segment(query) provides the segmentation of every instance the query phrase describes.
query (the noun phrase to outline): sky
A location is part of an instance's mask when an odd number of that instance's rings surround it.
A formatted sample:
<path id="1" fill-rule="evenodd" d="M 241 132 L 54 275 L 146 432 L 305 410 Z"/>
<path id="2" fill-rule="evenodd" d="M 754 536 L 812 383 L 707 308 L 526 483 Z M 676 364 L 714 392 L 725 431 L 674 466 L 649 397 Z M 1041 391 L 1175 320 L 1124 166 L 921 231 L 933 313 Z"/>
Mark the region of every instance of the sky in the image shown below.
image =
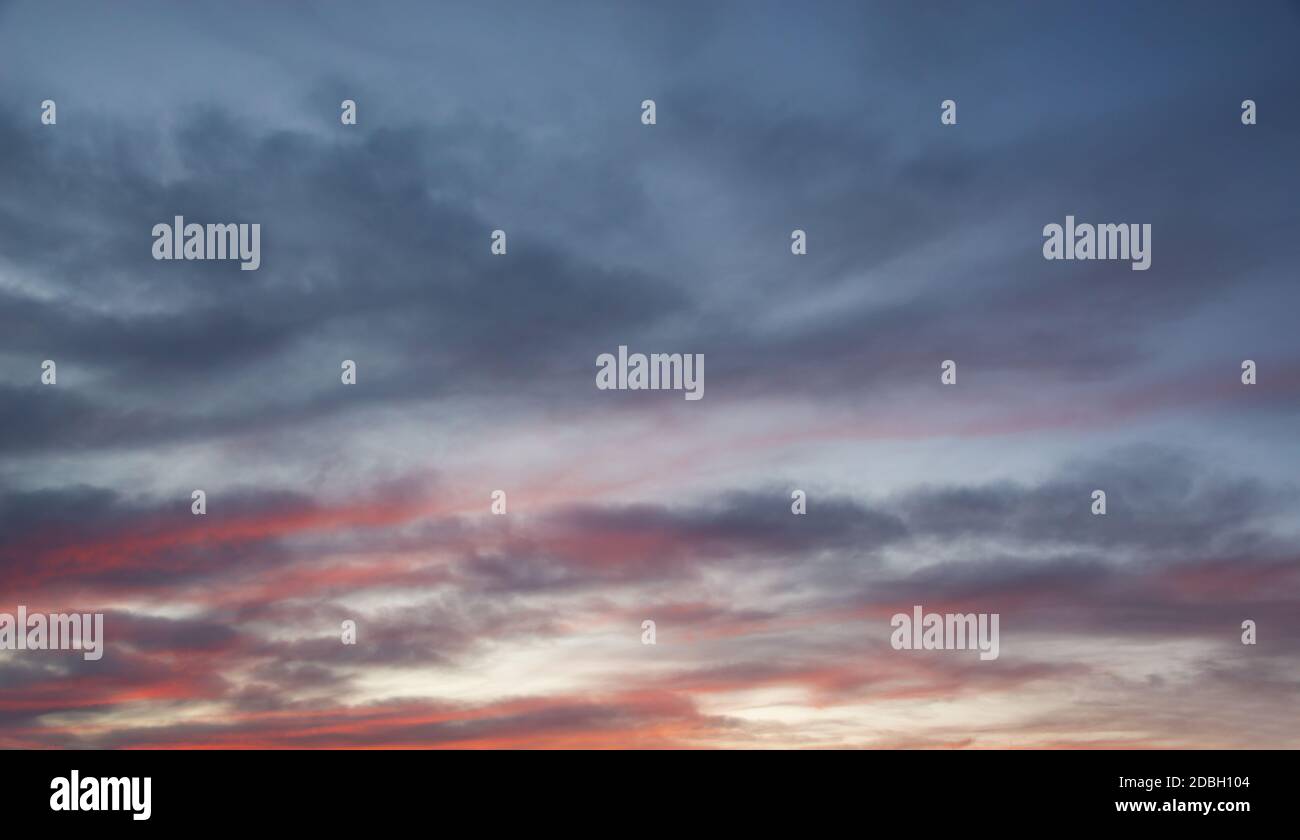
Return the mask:
<path id="1" fill-rule="evenodd" d="M 0 748 L 897 748 L 1300 748 L 1300 493 L 1297 235 L 1300 224 L 1300 4 L 1290 3 L 592 3 L 0 3 L 0 611 L 104 613 L 105 653 L 0 650 Z M 152 259 L 152 227 L 174 218 L 261 224 L 261 265 Z M 1044 260 L 1042 228 L 1069 216 L 1093 223 L 1150 223 L 1152 263 Z M 596 389 L 596 358 L 629 351 L 704 354 L 706 394 Z M 891 615 L 925 611 L 1000 616 L 1000 652 L 893 649 Z M 357 125 L 341 124 L 341 100 L 357 102 Z M 491 253 L 492 230 L 508 232 L 507 254 Z M 1242 125 L 1242 100 L 1257 102 L 1257 124 Z M 957 383 L 940 383 L 942 361 L 956 361 Z M 794 229 L 807 232 L 807 254 L 791 253 Z M 356 384 L 342 384 L 342 360 L 356 361 Z M 1257 362 L 1257 384 L 1240 381 L 1245 359 Z M 57 362 L 57 383 L 41 382 L 42 361 Z M 1106 515 L 1092 514 L 1093 490 L 1107 493 Z M 57 102 L 57 124 L 40 120 L 45 99 Z M 191 513 L 193 490 L 206 492 L 207 513 Z M 946 99 L 956 102 L 956 125 L 939 121 Z"/>

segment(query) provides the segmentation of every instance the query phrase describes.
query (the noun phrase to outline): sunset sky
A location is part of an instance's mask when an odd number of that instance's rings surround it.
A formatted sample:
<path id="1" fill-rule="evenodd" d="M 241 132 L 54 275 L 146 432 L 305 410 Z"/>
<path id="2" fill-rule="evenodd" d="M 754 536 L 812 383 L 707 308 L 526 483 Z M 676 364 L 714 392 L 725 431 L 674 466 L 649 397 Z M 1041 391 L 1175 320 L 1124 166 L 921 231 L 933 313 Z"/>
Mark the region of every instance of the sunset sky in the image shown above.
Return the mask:
<path id="1" fill-rule="evenodd" d="M 0 747 L 1300 747 L 1300 53 L 1297 3 L 590 3 L 0 3 L 0 611 L 104 612 L 106 652 L 0 651 Z M 151 259 L 151 227 L 179 215 L 188 221 L 261 223 L 261 266 Z M 1042 228 L 1065 220 L 1152 224 L 1152 264 L 1044 261 Z M 912 610 L 1000 614 L 1000 653 L 892 650 L 890 616 Z M 598 355 L 631 351 L 704 354 L 706 394 L 596 390 Z M 342 99 L 357 101 L 358 125 L 340 124 Z M 958 125 L 940 125 L 942 100 L 956 100 Z M 508 231 L 508 254 L 490 254 L 492 230 Z M 791 230 L 807 231 L 808 255 L 791 254 Z M 957 385 L 939 384 L 943 360 L 957 361 Z M 1258 385 L 1240 383 L 1242 360 L 1258 363 Z M 340 383 L 342 360 L 357 361 L 357 385 Z M 207 492 L 207 515 L 191 515 L 192 490 Z M 1107 515 L 1091 515 L 1092 490 L 1107 492 Z M 641 124 L 642 100 L 656 100 L 657 125 Z M 1258 125 L 1240 122 L 1245 98 L 1257 101 Z M 792 490 L 807 492 L 807 515 L 791 514 Z M 57 385 L 40 383 L 44 359 L 57 361 Z M 57 102 L 57 125 L 40 123 L 44 99 Z M 496 489 L 508 494 L 507 515 L 489 513 Z M 342 621 L 357 622 L 357 644 L 341 644 Z M 1241 644 L 1244 620 L 1257 622 L 1258 644 Z M 642 621 L 656 622 L 657 645 L 642 645 Z"/>

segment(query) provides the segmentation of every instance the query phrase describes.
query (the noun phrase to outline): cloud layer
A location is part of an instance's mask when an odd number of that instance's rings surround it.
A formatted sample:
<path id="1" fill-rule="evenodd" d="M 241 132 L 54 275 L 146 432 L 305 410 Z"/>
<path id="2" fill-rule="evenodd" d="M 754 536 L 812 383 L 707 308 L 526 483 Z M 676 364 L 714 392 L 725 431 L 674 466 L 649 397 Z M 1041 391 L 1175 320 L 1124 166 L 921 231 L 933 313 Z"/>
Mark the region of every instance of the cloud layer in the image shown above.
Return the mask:
<path id="1" fill-rule="evenodd" d="M 0 6 L 0 47 L 10 65 L 0 107 L 0 611 L 105 612 L 106 656 L 0 650 L 0 747 L 585 747 L 1298 746 L 1293 714 L 1300 697 L 1300 504 L 1293 437 L 1300 399 L 1291 237 L 1297 223 L 1295 6 L 1262 4 L 1243 15 L 1202 4 L 1103 4 L 1078 15 L 1033 4 L 921 9 L 862 5 L 669 4 L 655 9 L 405 4 L 289 11 L 238 2 L 223 16 L 168 4 L 71 11 L 18 2 Z M 149 230 L 172 217 L 262 224 L 262 267 L 151 260 Z M 1153 266 L 1042 260 L 1041 228 L 1065 218 L 1153 224 Z M 928 610 L 1001 614 L 1001 656 L 891 649 L 889 617 L 919 603 Z M 594 360 L 618 347 L 707 356 L 707 396 L 596 390 Z M 939 101 L 958 100 L 958 126 L 939 125 Z M 359 125 L 338 124 L 341 99 L 358 101 Z M 1259 125 L 1240 124 L 1241 99 L 1259 102 Z M 958 361 L 958 385 L 939 385 L 941 360 Z M 1241 360 L 1259 363 L 1259 385 L 1240 385 Z M 58 101 L 58 125 L 40 125 L 38 104 Z M 790 255 L 792 229 L 808 231 L 809 254 Z M 639 124 L 644 98 L 657 100 L 658 125 Z M 39 383 L 42 360 L 58 362 L 58 385 Z M 496 228 L 509 231 L 507 256 L 488 251 Z M 494 489 L 508 492 L 507 516 L 488 512 Z M 1107 491 L 1107 516 L 1090 515 L 1090 493 Z M 339 383 L 342 360 L 357 361 L 357 385 Z M 808 515 L 791 515 L 792 490 L 808 493 Z M 193 489 L 206 490 L 208 514 L 189 513 Z M 1259 644 L 1241 644 L 1242 621 L 1257 622 Z M 656 621 L 657 645 L 641 645 L 642 621 Z M 357 622 L 357 645 L 339 643 L 345 620 Z"/>

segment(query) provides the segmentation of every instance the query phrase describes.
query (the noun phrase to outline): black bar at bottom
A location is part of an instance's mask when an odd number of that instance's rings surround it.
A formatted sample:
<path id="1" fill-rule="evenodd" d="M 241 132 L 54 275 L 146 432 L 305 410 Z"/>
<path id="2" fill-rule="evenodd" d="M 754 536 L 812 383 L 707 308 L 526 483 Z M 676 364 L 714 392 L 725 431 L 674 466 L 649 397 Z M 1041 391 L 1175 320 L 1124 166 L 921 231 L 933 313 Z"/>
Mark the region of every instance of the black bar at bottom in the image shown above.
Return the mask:
<path id="1" fill-rule="evenodd" d="M 829 829 L 838 822 L 890 817 L 918 825 L 987 823 L 998 827 L 1138 823 L 1148 828 L 1196 821 L 1223 829 L 1258 816 L 1286 818 L 1290 809 L 1281 803 L 1293 785 L 1292 752 L 1170 752 L 1082 751 L 876 752 L 735 755 L 723 752 L 509 753 L 401 751 L 234 751 L 120 752 L 42 751 L 6 753 L 0 771 L 4 816 L 76 829 L 106 827 L 145 832 L 158 828 L 365 827 L 408 824 L 442 832 L 515 826 L 531 830 L 588 827 L 606 833 L 624 827 L 678 832 L 704 824 L 734 828 L 782 817 Z M 141 817 L 145 778 L 149 779 L 147 820 Z M 74 774 L 81 798 L 70 808 Z M 84 810 L 100 801 L 108 810 Z"/>

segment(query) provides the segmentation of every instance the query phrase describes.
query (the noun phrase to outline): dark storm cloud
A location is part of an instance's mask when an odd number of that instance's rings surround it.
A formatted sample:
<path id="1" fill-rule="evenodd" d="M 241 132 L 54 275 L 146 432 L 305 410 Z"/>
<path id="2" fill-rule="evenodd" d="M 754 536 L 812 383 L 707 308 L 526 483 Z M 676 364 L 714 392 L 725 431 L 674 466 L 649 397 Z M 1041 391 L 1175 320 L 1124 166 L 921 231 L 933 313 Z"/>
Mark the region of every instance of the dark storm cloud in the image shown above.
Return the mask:
<path id="1" fill-rule="evenodd" d="M 212 651 L 226 650 L 240 643 L 240 635 L 236 626 L 229 622 L 212 618 L 186 619 L 173 619 L 150 616 L 140 616 L 129 613 L 108 613 L 105 618 L 106 623 L 111 625 L 115 646 L 124 645 L 134 650 L 148 653 L 167 652 L 189 655 Z"/>
<path id="2" fill-rule="evenodd" d="M 299 588 L 320 593 L 448 581 L 451 574 L 466 591 L 524 594 L 593 591 L 605 586 L 692 579 L 705 569 L 758 570 L 796 569 L 815 600 L 886 586 L 943 591 L 1052 590 L 1152 574 L 1233 558 L 1243 576 L 1286 560 L 1289 536 L 1275 528 L 1297 508 L 1297 489 L 1208 467 L 1184 450 L 1130 446 L 1090 460 L 1069 463 L 1037 484 L 1007 482 L 923 487 L 873 501 L 814 494 L 808 516 L 792 516 L 787 489 L 725 493 L 696 503 L 574 506 L 531 518 L 503 532 L 476 517 L 444 516 L 412 494 L 410 482 L 394 482 L 338 505 L 323 505 L 298 494 L 248 490 L 226 492 L 208 517 L 189 517 L 187 497 L 160 503 L 88 487 L 6 494 L 0 513 L 8 537 L 2 554 L 14 595 L 53 584 L 52 566 L 84 583 L 149 591 L 234 574 L 263 579 L 264 593 L 290 599 Z M 324 562 L 314 580 L 293 571 L 311 557 L 326 558 L 357 552 L 436 552 L 458 556 L 454 566 L 370 566 L 335 581 Z M 886 551 L 941 552 L 934 560 L 963 548 L 964 561 L 903 578 L 878 566 Z M 1091 515 L 1091 492 L 1099 487 L 1108 491 L 1106 516 Z M 254 603 L 245 616 L 260 615 Z"/>
<path id="3" fill-rule="evenodd" d="M 12 455 L 53 450 L 80 451 L 150 442 L 159 442 L 191 433 L 194 428 L 180 417 L 152 410 L 104 405 L 91 397 L 65 388 L 56 388 L 33 384 L 20 386 L 0 384 L 0 451 Z M 33 355 L 24 373 L 35 384 L 40 376 L 39 361 Z M 66 367 L 60 375 L 67 378 Z"/>
<path id="4" fill-rule="evenodd" d="M 52 131 L 0 117 L 0 150 L 11 163 L 0 174 L 0 242 L 28 283 L 58 278 L 58 295 L 41 300 L 7 290 L 0 311 L 13 382 L 33 379 L 44 357 L 103 372 L 118 399 L 88 396 L 67 411 L 25 410 L 31 394 L 8 393 L 4 445 L 34 451 L 60 443 L 93 448 L 193 439 L 304 422 L 356 404 L 325 384 L 341 358 L 357 358 L 366 370 L 367 403 L 528 392 L 547 405 L 579 407 L 592 401 L 592 359 L 620 344 L 673 344 L 708 355 L 710 378 L 729 394 L 784 394 L 853 399 L 859 389 L 904 386 L 953 351 L 985 372 L 1087 379 L 1114 375 L 1171 352 L 1151 336 L 1232 290 L 1282 301 L 1296 294 L 1281 276 L 1254 271 L 1282 261 L 1276 233 L 1297 223 L 1288 156 L 1298 117 L 1280 107 L 1250 136 L 1251 154 L 1236 170 L 1205 164 L 1230 158 L 1242 140 L 1229 80 L 1200 92 L 1162 88 L 1124 98 L 1125 118 L 1060 114 L 1056 123 L 1025 112 L 1022 125 L 981 123 L 978 102 L 962 101 L 965 141 L 940 131 L 935 114 L 915 125 L 890 111 L 890 101 L 863 108 L 850 93 L 825 114 L 774 102 L 730 76 L 675 79 L 651 146 L 639 135 L 598 123 L 593 153 L 563 180 L 530 181 L 525 173 L 554 166 L 553 149 L 529 137 L 527 126 L 467 116 L 440 123 L 386 107 L 387 123 L 332 135 L 251 125 L 218 106 L 189 106 L 169 134 L 107 118 Z M 474 209 L 484 194 L 553 207 L 555 218 L 635 219 L 643 225 L 666 211 L 677 216 L 669 226 L 646 225 L 644 254 L 653 254 L 687 223 L 677 208 L 649 203 L 656 183 L 699 177 L 744 209 L 725 223 L 770 260 L 745 260 L 748 290 L 726 312 L 704 302 L 712 278 L 674 276 L 675 266 L 633 257 L 616 266 L 593 261 L 577 223 L 564 238 L 545 241 L 516 228 L 506 259 L 489 255 L 486 235 L 499 224 Z M 1041 226 L 1070 213 L 1085 219 L 1153 221 L 1155 265 L 1141 274 L 1115 264 L 1054 265 L 1041 260 Z M 249 219 L 263 223 L 265 259 L 259 272 L 240 272 L 225 264 L 153 262 L 148 229 L 177 213 L 193 221 Z M 198 411 L 154 401 L 160 387 L 183 393 L 249 376 L 283 382 L 276 403 L 255 396 Z M 1000 256 L 953 268 L 903 269 L 895 261 L 934 252 L 990 220 Z M 890 291 L 891 302 L 858 292 L 811 320 L 756 330 L 753 316 L 845 285 Z M 805 263 L 788 254 L 788 232 L 796 226 L 809 230 L 813 245 Z M 1269 102 L 1286 97 L 1286 85 L 1274 79 L 1254 95 Z M 1235 353 L 1237 324 L 1220 341 Z M 726 64 L 694 53 L 704 67 Z"/>
<path id="5" fill-rule="evenodd" d="M 32 281 L 62 277 L 62 293 L 48 301 L 11 296 L 0 317 L 10 354 L 30 357 L 31 370 L 10 373 L 20 381 L 44 358 L 104 371 L 120 398 L 39 432 L 14 392 L 13 425 L 3 438 L 33 450 L 79 430 L 82 446 L 123 444 L 135 429 L 138 443 L 205 436 L 258 423 L 293 421 L 327 412 L 341 401 L 293 384 L 301 361 L 291 354 L 317 352 L 325 341 L 362 360 L 384 359 L 368 370 L 370 402 L 427 398 L 442 394 L 522 385 L 573 364 L 587 381 L 590 359 L 577 366 L 572 346 L 596 333 L 611 342 L 679 309 L 683 297 L 668 284 L 647 282 L 629 270 L 588 265 L 573 248 L 531 239 L 521 231 L 510 240 L 510 258 L 493 258 L 487 251 L 492 224 L 469 211 L 473 191 L 455 183 L 467 174 L 447 165 L 439 143 L 453 141 L 464 151 L 483 139 L 475 130 L 380 129 L 354 143 L 285 132 L 256 136 L 219 111 L 205 111 L 183 125 L 173 139 L 185 174 L 172 182 L 136 169 L 139 144 L 122 135 L 115 155 L 89 157 L 80 147 L 50 152 L 34 133 L 9 124 L 0 129 L 0 145 L 27 163 L 5 171 L 6 194 L 42 197 L 0 215 L 3 238 L 18 243 L 6 253 Z M 191 221 L 259 219 L 264 228 L 264 261 L 259 272 L 238 272 L 229 264 L 155 263 L 149 256 L 151 226 L 180 213 Z M 180 405 L 146 414 L 140 425 L 120 406 L 122 394 L 144 395 L 250 373 L 282 379 L 298 401 L 287 406 L 234 405 L 192 423 Z M 93 288 L 105 270 L 130 277 L 132 298 L 121 305 Z M 110 230 L 89 238 L 76 235 L 77 218 L 92 211 Z M 337 351 L 322 359 L 321 382 L 337 375 Z M 162 311 L 131 311 L 132 301 L 158 300 Z"/>
<path id="6" fill-rule="evenodd" d="M 1186 450 L 1168 447 L 1132 446 L 1113 451 L 1106 456 L 1068 462 L 1049 480 L 1035 486 L 1009 482 L 992 485 L 923 489 L 906 494 L 898 502 L 909 524 L 928 535 L 954 541 L 968 536 L 997 537 L 1006 541 L 1051 542 L 1108 549 L 1124 547 L 1143 550 L 1152 561 L 1169 555 L 1220 550 L 1224 548 L 1249 549 L 1273 516 L 1296 508 L 1297 490 L 1207 467 Z M 1096 488 L 1107 492 L 1107 512 L 1104 518 L 1091 515 L 1091 495 Z"/>
<path id="7" fill-rule="evenodd" d="M 876 511 L 846 497 L 831 496 L 818 499 L 816 528 L 808 528 L 806 521 L 791 515 L 776 517 L 771 514 L 774 507 L 788 514 L 789 494 L 776 490 L 765 492 L 731 492 L 714 502 L 670 508 L 658 505 L 580 507 L 558 515 L 551 521 L 559 527 L 594 535 L 609 532 L 652 535 L 660 533 L 672 533 L 699 555 L 744 553 L 754 551 L 768 553 L 838 549 L 872 550 L 905 537 L 907 529 L 901 519 L 891 513 Z"/>
<path id="8" fill-rule="evenodd" d="M 220 509 L 201 517 L 191 515 L 189 495 L 170 500 L 131 497 L 116 490 L 76 485 L 58 489 L 22 490 L 0 486 L 0 523 L 4 537 L 0 544 L 0 596 L 18 603 L 52 587 L 156 590 L 246 570 L 265 569 L 291 557 L 278 541 L 306 523 L 329 522 L 321 507 L 297 493 L 256 489 L 235 490 L 223 495 Z"/>
<path id="9" fill-rule="evenodd" d="M 748 307 L 736 307 L 734 318 L 719 317 L 702 339 L 715 381 L 743 383 L 747 390 L 844 391 L 847 385 L 895 384 L 952 351 L 988 370 L 1086 380 L 1110 375 L 1166 355 L 1170 347 L 1150 340 L 1159 331 L 1228 293 L 1293 300 L 1279 230 L 1300 221 L 1300 213 L 1288 196 L 1300 183 L 1287 161 L 1300 119 L 1288 108 L 1269 131 L 1250 138 L 1251 156 L 1236 169 L 1206 166 L 1206 160 L 1234 160 L 1242 139 L 1234 103 L 1223 84 L 1202 93 L 1173 92 L 1136 108 L 1131 118 L 1078 126 L 1072 118 L 995 143 L 943 142 L 944 134 L 900 131 L 876 111 L 850 117 L 799 118 L 682 92 L 690 112 L 663 130 L 672 137 L 666 164 L 719 173 L 724 192 L 746 193 L 745 217 L 734 220 L 750 241 L 762 236 L 772 243 L 771 260 L 753 279 L 774 301 L 796 302 L 826 289 L 826 279 L 846 275 L 893 298 L 919 279 L 924 293 L 882 305 L 874 295 L 847 304 L 803 328 L 753 340 Z M 1063 221 L 1067 213 L 1083 221 L 1149 220 L 1154 226 L 1155 264 L 1144 273 L 1118 263 L 1048 263 L 1041 256 L 1043 224 Z M 998 222 L 980 235 L 997 243 L 999 256 L 921 271 L 889 264 L 911 253 L 945 254 L 953 236 Z M 809 231 L 811 272 L 788 254 L 788 231 L 796 226 Z M 1231 348 L 1242 327 L 1230 322 L 1210 340 Z M 1287 86 L 1275 81 L 1257 95 L 1275 102 L 1291 97 Z M 918 144 L 903 151 L 888 148 L 915 135 Z M 989 195 L 1004 196 L 998 206 L 988 206 Z M 1244 211 L 1223 214 L 1224 205 Z"/>
<path id="10" fill-rule="evenodd" d="M 575 507 L 547 517 L 536 526 L 511 537 L 498 551 L 476 551 L 467 558 L 466 571 L 488 591 L 534 592 L 594 589 L 611 585 L 693 578 L 706 567 L 755 568 L 831 553 L 852 557 L 869 565 L 883 546 L 900 541 L 907 533 L 903 522 L 889 511 L 881 512 L 847 498 L 820 498 L 817 520 L 790 515 L 788 494 L 775 489 L 768 493 L 734 492 L 698 506 L 649 504 Z"/>

